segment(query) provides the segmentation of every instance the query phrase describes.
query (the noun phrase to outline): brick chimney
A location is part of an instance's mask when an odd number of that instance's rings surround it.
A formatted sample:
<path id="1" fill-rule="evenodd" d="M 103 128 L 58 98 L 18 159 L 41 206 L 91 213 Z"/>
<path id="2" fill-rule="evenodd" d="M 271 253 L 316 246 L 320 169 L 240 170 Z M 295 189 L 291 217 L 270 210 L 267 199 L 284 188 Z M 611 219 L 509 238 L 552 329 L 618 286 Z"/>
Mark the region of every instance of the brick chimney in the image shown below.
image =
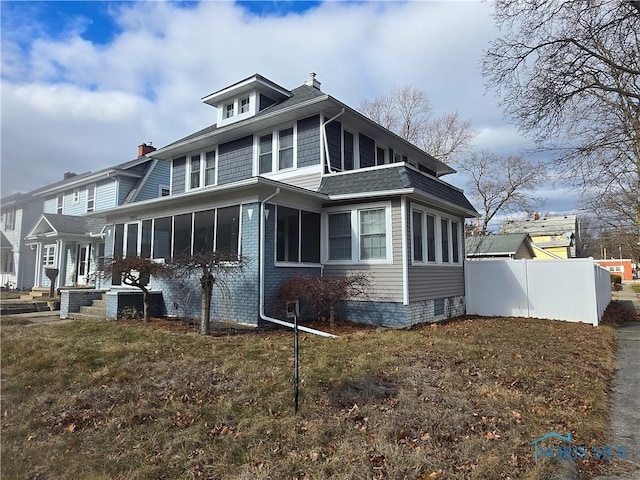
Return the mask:
<path id="1" fill-rule="evenodd" d="M 156 150 L 156 148 L 151 145 L 150 141 L 149 144 L 144 143 L 138 146 L 138 158 L 142 157 Z"/>
<path id="2" fill-rule="evenodd" d="M 76 173 L 72 172 L 65 172 L 63 175 L 63 179 L 66 180 L 73 177 L 77 175 Z"/>
<path id="3" fill-rule="evenodd" d="M 316 78 L 316 74 L 317 73 L 313 72 L 309 74 L 309 77 L 305 84 L 317 89 L 320 90 L 321 82 L 317 81 Z"/>

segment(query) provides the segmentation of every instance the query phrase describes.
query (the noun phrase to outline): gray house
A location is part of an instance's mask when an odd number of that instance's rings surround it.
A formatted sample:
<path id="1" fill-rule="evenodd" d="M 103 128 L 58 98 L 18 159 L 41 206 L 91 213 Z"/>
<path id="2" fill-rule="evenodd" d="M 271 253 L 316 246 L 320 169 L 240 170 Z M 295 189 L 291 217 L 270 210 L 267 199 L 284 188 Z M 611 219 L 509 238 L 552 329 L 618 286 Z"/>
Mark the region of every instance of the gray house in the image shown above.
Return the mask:
<path id="1" fill-rule="evenodd" d="M 249 259 L 225 292 L 218 290 L 212 310 L 212 319 L 231 320 L 255 326 L 262 319 L 283 317 L 276 300 L 278 288 L 293 275 L 341 275 L 361 271 L 369 277 L 373 289 L 367 297 L 350 299 L 340 314 L 342 318 L 383 325 L 412 324 L 464 313 L 464 251 L 463 228 L 465 218 L 478 215 L 461 190 L 439 178 L 455 170 L 323 92 L 314 74 L 302 85 L 290 91 L 257 74 L 202 98 L 212 108 L 213 124 L 151 153 L 150 157 L 171 167 L 170 196 L 120 205 L 100 213 L 106 220 L 104 235 L 106 255 L 143 255 L 163 262 L 180 253 L 204 250 L 232 250 Z M 198 283 L 152 281 L 151 288 L 162 295 L 163 314 L 199 317 L 200 303 Z M 113 285 L 108 295 L 107 317 L 115 317 L 124 304 L 119 298 L 132 294 L 124 286 Z"/>
<path id="2" fill-rule="evenodd" d="M 100 213 L 116 206 L 168 195 L 169 191 L 170 165 L 147 156 L 154 148 L 144 144 L 138 147 L 138 158 L 100 171 L 81 174 L 66 173 L 62 181 L 49 185 L 31 193 L 32 197 L 39 200 L 41 207 L 38 217 L 29 224 L 29 230 L 24 233 L 24 240 L 35 256 L 33 270 L 30 274 L 31 282 L 24 285 L 36 289 L 49 289 L 51 281 L 46 274 L 47 269 L 58 270 L 58 275 L 55 279 L 55 287 L 74 286 L 95 286 L 96 277 L 95 272 L 100 270 L 105 254 L 105 220 Z"/>

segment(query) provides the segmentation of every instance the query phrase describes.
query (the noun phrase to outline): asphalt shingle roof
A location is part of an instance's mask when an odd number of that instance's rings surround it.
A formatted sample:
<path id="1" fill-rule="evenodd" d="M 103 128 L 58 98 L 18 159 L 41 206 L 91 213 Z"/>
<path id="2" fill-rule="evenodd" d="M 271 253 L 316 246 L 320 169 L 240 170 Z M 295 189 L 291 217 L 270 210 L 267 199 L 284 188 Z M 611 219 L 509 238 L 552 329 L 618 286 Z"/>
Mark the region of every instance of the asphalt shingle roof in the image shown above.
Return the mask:
<path id="1" fill-rule="evenodd" d="M 500 230 L 501 233 L 528 233 L 533 236 L 538 235 L 562 235 L 569 232 L 575 234 L 576 226 L 576 214 L 560 216 L 546 217 L 536 220 L 509 220 L 502 223 Z"/>
<path id="2" fill-rule="evenodd" d="M 434 178 L 408 168 L 403 164 L 398 164 L 397 168 L 389 168 L 359 171 L 354 171 L 348 174 L 323 176 L 318 192 L 329 195 L 343 195 L 381 192 L 413 188 L 441 199 L 466 210 L 475 211 L 472 205 L 465 196 L 463 192 Z"/>
<path id="3" fill-rule="evenodd" d="M 465 250 L 469 256 L 479 256 L 484 255 L 488 256 L 495 255 L 506 255 L 515 254 L 519 249 L 523 243 L 528 241 L 528 233 L 516 233 L 514 234 L 507 234 L 480 236 L 473 236 L 465 239 Z"/>
<path id="4" fill-rule="evenodd" d="M 83 235 L 91 233 L 100 233 L 107 222 L 104 219 L 95 217 L 87 217 L 56 214 L 43 214 L 43 216 L 58 233 L 69 234 L 76 234 Z"/>

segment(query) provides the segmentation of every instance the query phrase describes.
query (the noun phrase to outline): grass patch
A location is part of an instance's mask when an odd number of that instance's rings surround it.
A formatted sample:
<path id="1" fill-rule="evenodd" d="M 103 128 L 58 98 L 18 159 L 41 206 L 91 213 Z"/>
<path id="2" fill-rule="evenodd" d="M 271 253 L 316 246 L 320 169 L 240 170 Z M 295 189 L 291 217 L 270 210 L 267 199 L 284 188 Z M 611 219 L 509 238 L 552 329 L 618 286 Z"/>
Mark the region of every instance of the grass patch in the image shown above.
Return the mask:
<path id="1" fill-rule="evenodd" d="M 640 293 L 640 284 L 632 284 L 631 287 L 636 293 Z"/>
<path id="2" fill-rule="evenodd" d="M 214 478 L 255 479 L 294 478 L 322 479 L 401 478 L 542 478 L 542 467 L 534 464 L 530 441 L 550 431 L 569 432 L 581 443 L 599 445 L 609 441 L 608 388 L 615 370 L 614 339 L 612 327 L 526 319 L 468 319 L 435 326 L 425 326 L 406 331 L 343 327 L 337 340 L 301 334 L 301 394 L 299 415 L 292 413 L 292 332 L 275 330 L 207 338 L 118 322 L 77 322 L 29 327 L 10 326 L 2 328 L 2 478 L 84 478 L 103 479 Z M 588 472 L 601 467 L 585 460 L 578 467 Z"/>

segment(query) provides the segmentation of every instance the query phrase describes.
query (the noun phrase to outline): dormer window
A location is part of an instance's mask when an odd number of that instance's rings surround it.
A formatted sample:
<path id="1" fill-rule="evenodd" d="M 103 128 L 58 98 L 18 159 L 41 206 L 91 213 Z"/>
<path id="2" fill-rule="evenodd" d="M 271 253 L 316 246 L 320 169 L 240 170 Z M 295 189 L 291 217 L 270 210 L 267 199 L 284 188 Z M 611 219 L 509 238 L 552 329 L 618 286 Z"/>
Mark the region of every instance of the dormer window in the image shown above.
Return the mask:
<path id="1" fill-rule="evenodd" d="M 230 118 L 234 116 L 234 104 L 232 103 L 225 105 L 225 118 Z"/>
<path id="2" fill-rule="evenodd" d="M 239 109 L 240 114 L 247 113 L 250 111 L 250 99 L 251 98 L 247 97 L 240 100 Z"/>

